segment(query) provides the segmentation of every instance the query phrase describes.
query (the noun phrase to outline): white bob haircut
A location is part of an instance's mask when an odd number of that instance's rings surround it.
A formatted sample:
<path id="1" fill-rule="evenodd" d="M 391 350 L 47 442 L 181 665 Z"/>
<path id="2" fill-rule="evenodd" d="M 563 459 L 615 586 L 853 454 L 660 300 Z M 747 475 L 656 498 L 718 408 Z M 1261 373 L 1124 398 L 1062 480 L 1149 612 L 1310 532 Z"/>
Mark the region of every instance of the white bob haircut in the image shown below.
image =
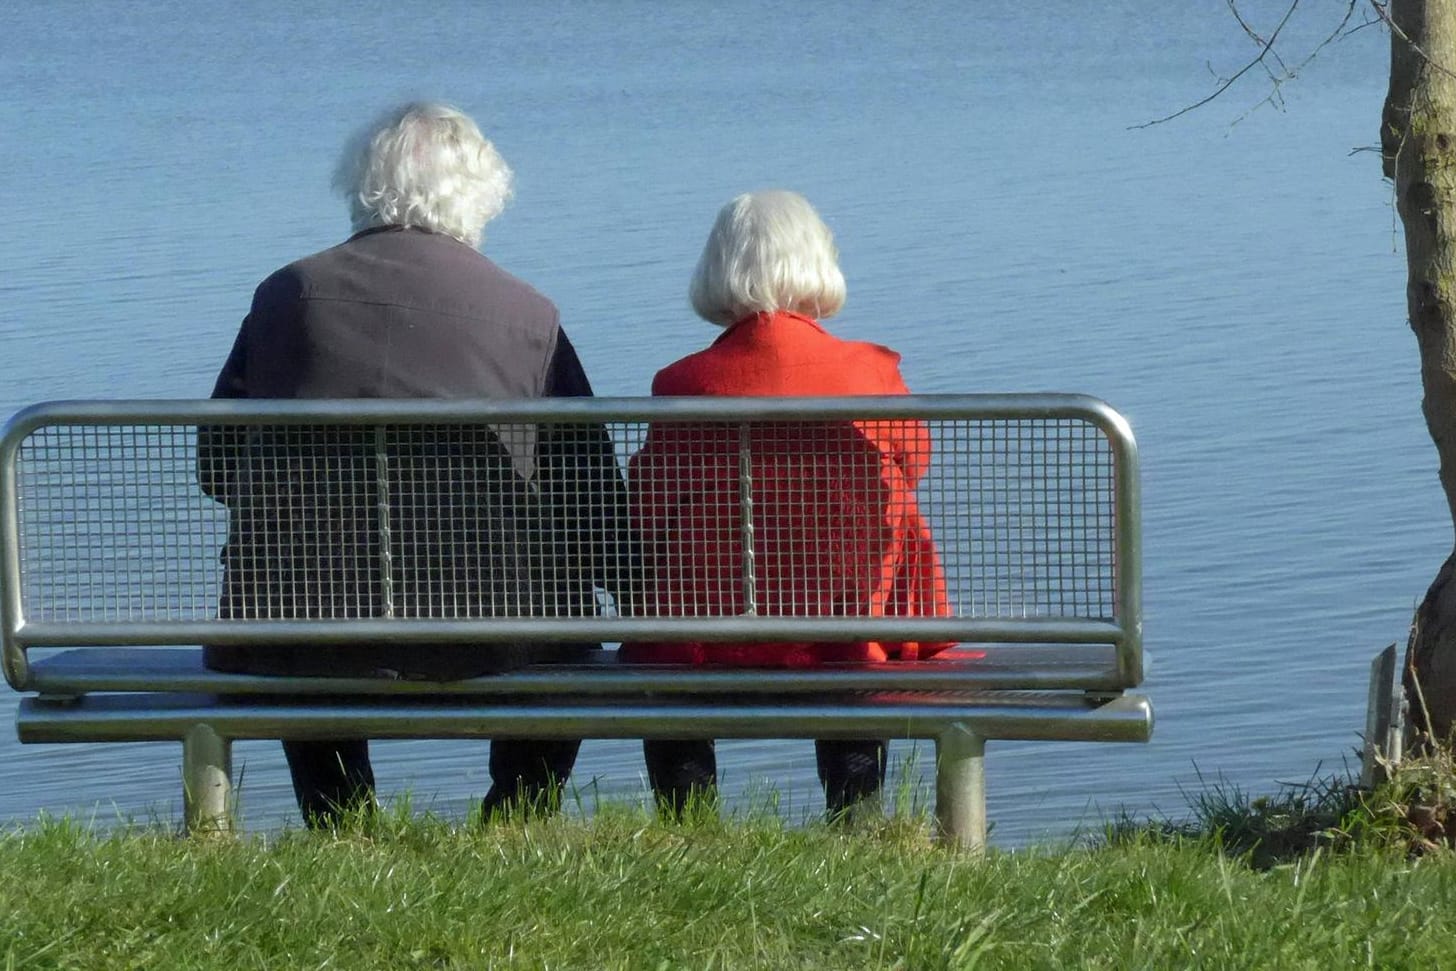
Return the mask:
<path id="1" fill-rule="evenodd" d="M 450 105 L 421 102 L 395 108 L 351 139 L 334 174 L 333 187 L 348 200 L 354 232 L 378 226 L 417 227 L 448 235 L 475 247 L 480 243 L 485 225 L 503 210 L 512 193 L 512 171 L 470 117 Z"/>
<path id="2" fill-rule="evenodd" d="M 699 316 L 722 327 L 757 313 L 785 310 L 821 319 L 839 312 L 846 298 L 845 280 L 839 268 L 832 234 L 806 198 L 787 190 L 770 190 L 739 195 L 720 210 L 696 267 L 689 290 L 690 302 Z"/>

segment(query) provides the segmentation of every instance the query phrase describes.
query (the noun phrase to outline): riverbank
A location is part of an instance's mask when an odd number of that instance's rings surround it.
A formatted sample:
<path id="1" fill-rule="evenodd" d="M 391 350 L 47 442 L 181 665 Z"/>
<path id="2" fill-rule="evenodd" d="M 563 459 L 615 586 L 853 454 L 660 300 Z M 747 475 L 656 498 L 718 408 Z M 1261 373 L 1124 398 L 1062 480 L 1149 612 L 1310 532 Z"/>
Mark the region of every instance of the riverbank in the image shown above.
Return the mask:
<path id="1" fill-rule="evenodd" d="M 335 835 L 295 832 L 230 840 L 180 839 L 158 828 L 101 834 L 69 821 L 43 820 L 0 836 L 0 954 L 5 968 L 655 968 L 1238 967 L 1441 966 L 1456 935 L 1456 914 L 1440 904 L 1456 895 L 1456 858 L 1440 848 L 1415 858 L 1387 839 L 1354 844 L 1337 833 L 1282 862 L 1229 853 L 1223 831 L 1195 834 L 1160 825 L 1081 845 L 969 857 L 933 844 L 923 819 L 896 819 L 846 832 L 819 825 L 792 826 L 773 816 L 667 825 L 639 810 L 605 808 L 592 819 L 509 821 L 488 827 L 448 823 L 401 808 Z"/>

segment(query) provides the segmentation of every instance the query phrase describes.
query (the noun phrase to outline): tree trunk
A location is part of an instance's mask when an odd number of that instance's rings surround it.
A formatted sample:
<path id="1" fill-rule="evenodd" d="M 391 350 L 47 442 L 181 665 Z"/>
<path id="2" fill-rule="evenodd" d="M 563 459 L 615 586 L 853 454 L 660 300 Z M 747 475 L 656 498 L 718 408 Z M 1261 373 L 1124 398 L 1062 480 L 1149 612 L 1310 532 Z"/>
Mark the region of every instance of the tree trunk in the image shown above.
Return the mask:
<path id="1" fill-rule="evenodd" d="M 1394 180 L 1397 206 L 1403 224 L 1408 265 L 1408 314 L 1419 347 L 1424 398 L 1422 409 L 1440 461 L 1440 478 L 1453 519 L 1456 523 L 1456 74 L 1456 4 L 1446 0 L 1392 0 L 1389 8 L 1393 26 L 1390 88 L 1382 115 L 1381 139 L 1385 174 Z M 1456 725 L 1456 552 L 1453 548 L 1417 610 L 1412 626 L 1403 678 L 1411 704 L 1412 727 L 1423 737 L 1447 741 Z"/>

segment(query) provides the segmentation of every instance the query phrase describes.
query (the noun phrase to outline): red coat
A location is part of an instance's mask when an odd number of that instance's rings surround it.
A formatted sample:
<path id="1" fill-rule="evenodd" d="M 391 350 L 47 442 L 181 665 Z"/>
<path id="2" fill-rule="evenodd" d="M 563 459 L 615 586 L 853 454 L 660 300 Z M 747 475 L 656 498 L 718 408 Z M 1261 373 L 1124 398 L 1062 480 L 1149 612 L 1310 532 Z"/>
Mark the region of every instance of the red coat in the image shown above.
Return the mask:
<path id="1" fill-rule="evenodd" d="M 754 427 L 755 593 L 759 614 L 799 616 L 949 615 L 945 577 L 928 529 L 920 516 L 914 490 L 929 463 L 932 446 L 928 430 L 917 420 L 845 423 L 760 423 Z M 660 422 L 628 465 L 632 510 L 649 571 L 643 603 L 648 613 L 669 616 L 731 615 L 742 610 L 739 504 L 739 447 L 731 428 Z M 754 315 L 731 325 L 711 346 L 664 368 L 653 381 L 654 396 L 734 395 L 791 396 L 908 394 L 898 370 L 899 355 L 881 345 L 837 339 L 808 317 L 782 311 Z M 879 661 L 927 656 L 951 645 L 943 643 L 640 643 L 623 644 L 622 660 L 649 663 L 716 663 L 745 666 L 806 666 L 827 661 Z"/>

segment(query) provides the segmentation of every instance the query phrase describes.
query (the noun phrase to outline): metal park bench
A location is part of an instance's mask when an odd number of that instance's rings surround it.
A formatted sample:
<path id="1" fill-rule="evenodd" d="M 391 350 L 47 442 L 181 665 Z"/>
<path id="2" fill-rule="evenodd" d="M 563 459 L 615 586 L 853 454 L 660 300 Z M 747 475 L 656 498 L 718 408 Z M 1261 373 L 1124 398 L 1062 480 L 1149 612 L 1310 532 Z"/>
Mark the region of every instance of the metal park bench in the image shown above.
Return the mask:
<path id="1" fill-rule="evenodd" d="M 0 610 L 5 678 L 23 697 L 17 725 L 21 742 L 181 741 L 188 827 L 229 827 L 233 739 L 579 737 L 919 738 L 935 741 L 937 824 L 951 841 L 977 847 L 985 841 L 984 746 L 987 739 L 1148 740 L 1153 725 L 1149 700 L 1129 692 L 1142 678 L 1138 477 L 1135 445 L 1123 419 L 1103 403 L 1080 395 L 1033 395 L 817 399 L 562 399 L 538 401 L 216 401 L 66 402 L 35 405 L 13 416 L 0 440 Z M 337 660 L 389 647 L 491 666 L 519 644 L 578 642 L 955 642 L 961 646 L 927 659 L 772 670 L 621 663 L 612 649 L 496 673 L 415 674 L 369 669 L 328 678 L 305 663 L 322 652 Z M 934 445 L 914 498 L 939 550 L 951 610 L 929 616 L 865 604 L 877 564 L 855 567 L 856 549 L 874 554 L 889 511 L 876 498 L 881 473 L 848 443 L 868 429 L 918 422 Z M 718 564 L 673 563 L 672 551 L 641 549 L 638 496 L 618 478 L 647 440 L 649 428 L 678 442 L 679 505 L 667 510 L 734 547 Z M 715 596 L 672 604 L 645 594 L 641 571 L 655 553 L 658 569 L 708 570 Z M 220 655 L 241 647 L 303 662 L 278 674 L 228 673 L 204 665 L 202 644 Z M 837 475 L 860 482 L 847 493 L 867 511 L 858 526 L 824 510 L 815 496 Z M 774 455 L 780 483 L 804 482 L 802 500 L 766 495 L 761 482 Z M 764 545 L 773 535 L 810 537 L 785 568 Z M 582 459 L 581 442 L 596 442 L 606 460 Z M 717 490 L 690 514 L 681 503 Z"/>

